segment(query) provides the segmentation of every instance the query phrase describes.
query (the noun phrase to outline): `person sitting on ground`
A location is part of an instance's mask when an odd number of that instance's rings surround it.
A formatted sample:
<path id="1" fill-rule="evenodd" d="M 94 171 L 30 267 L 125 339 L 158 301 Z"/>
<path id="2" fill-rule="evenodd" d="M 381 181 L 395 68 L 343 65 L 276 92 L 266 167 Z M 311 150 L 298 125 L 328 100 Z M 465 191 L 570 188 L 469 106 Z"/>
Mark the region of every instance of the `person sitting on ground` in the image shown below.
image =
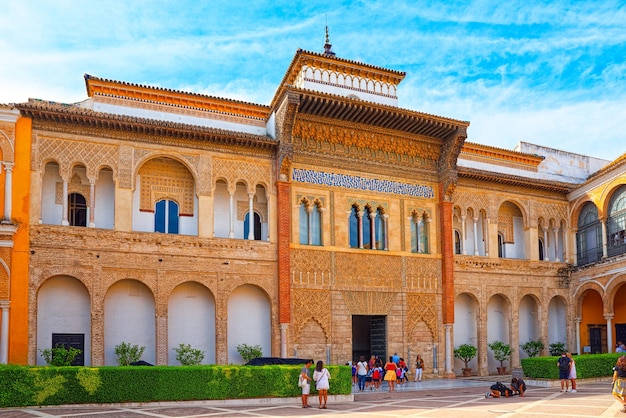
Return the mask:
<path id="1" fill-rule="evenodd" d="M 499 398 L 503 396 L 507 398 L 513 394 L 513 393 L 512 389 L 507 387 L 507 386 L 500 382 L 497 382 L 491 386 L 489 392 L 486 392 L 485 397 L 487 398 L 492 397 Z"/>
<path id="2" fill-rule="evenodd" d="M 526 385 L 523 379 L 521 378 L 514 377 L 511 382 L 511 388 L 513 392 L 513 394 L 517 394 L 521 397 L 523 397 L 526 390 Z"/>

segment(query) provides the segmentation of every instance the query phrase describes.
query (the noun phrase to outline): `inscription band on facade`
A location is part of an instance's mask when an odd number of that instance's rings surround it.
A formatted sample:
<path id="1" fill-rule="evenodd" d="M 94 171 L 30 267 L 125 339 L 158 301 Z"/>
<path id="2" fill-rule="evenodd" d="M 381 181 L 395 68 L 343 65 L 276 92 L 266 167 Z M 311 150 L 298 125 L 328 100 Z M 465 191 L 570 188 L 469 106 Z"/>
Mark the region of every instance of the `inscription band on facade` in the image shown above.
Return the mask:
<path id="1" fill-rule="evenodd" d="M 415 184 L 411 184 L 388 180 L 373 179 L 357 176 L 294 168 L 292 171 L 292 181 L 323 185 L 379 192 L 427 198 L 434 198 L 434 192 L 432 187 Z"/>

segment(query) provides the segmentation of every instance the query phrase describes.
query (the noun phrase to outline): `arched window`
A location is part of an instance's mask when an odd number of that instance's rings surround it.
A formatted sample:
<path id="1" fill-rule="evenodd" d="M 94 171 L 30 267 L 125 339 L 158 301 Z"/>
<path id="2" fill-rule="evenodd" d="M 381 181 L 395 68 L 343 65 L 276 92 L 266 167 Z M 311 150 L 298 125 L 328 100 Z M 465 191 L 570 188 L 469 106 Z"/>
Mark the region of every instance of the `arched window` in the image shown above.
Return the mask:
<path id="1" fill-rule="evenodd" d="M 386 246 L 386 234 L 384 218 L 385 215 L 383 210 L 379 207 L 376 211 L 376 215 L 374 224 L 375 226 L 375 249 L 384 250 Z"/>
<path id="2" fill-rule="evenodd" d="M 261 240 L 261 220 L 260 215 L 253 211 L 253 224 L 254 240 Z M 244 226 L 244 237 L 248 237 L 250 229 L 250 221 L 249 212 L 245 215 Z"/>
<path id="3" fill-rule="evenodd" d="M 454 232 L 454 253 L 460 255 L 461 253 L 461 235 L 459 231 L 455 229 Z"/>
<path id="4" fill-rule="evenodd" d="M 174 234 L 178 234 L 179 226 L 179 208 L 177 203 L 171 200 L 161 200 L 156 203 L 155 216 L 155 232 Z"/>
<path id="5" fill-rule="evenodd" d="M 321 203 L 316 199 L 312 204 L 308 199 L 304 198 L 301 201 L 299 211 L 299 226 L 300 244 L 311 245 L 322 245 L 322 239 L 321 210 L 322 212 Z"/>
<path id="6" fill-rule="evenodd" d="M 85 197 L 78 193 L 70 193 L 68 197 L 68 221 L 70 226 L 78 226 L 87 227 L 87 208 L 86 201 Z"/>
<path id="7" fill-rule="evenodd" d="M 613 256 L 625 253 L 626 251 L 626 186 L 621 186 L 613 195 L 609 201 L 607 225 L 608 243 L 608 256 Z"/>
<path id="8" fill-rule="evenodd" d="M 591 263 L 599 260 L 602 256 L 602 242 L 601 227 L 596 206 L 591 202 L 587 202 L 582 209 L 578 219 L 578 230 L 576 234 L 577 252 L 577 265 L 583 265 Z"/>
<path id="9" fill-rule="evenodd" d="M 366 207 L 363 215 L 361 221 L 362 235 L 361 240 L 362 238 L 362 245 L 358 246 L 361 248 L 370 249 L 372 248 L 371 235 L 371 224 L 374 216 L 371 207 Z"/>
<path id="10" fill-rule="evenodd" d="M 503 258 L 505 257 L 504 244 L 504 239 L 503 235 L 499 233 L 498 236 L 498 256 L 499 258 Z"/>
<path id="11" fill-rule="evenodd" d="M 413 211 L 411 218 L 411 251 L 415 253 L 428 253 L 428 216 L 425 212 L 419 213 L 417 211 Z"/>
<path id="12" fill-rule="evenodd" d="M 359 238 L 360 238 L 360 233 L 361 224 L 359 214 L 359 208 L 354 204 L 351 208 L 349 219 L 349 244 L 351 248 L 360 248 L 362 243 Z"/>

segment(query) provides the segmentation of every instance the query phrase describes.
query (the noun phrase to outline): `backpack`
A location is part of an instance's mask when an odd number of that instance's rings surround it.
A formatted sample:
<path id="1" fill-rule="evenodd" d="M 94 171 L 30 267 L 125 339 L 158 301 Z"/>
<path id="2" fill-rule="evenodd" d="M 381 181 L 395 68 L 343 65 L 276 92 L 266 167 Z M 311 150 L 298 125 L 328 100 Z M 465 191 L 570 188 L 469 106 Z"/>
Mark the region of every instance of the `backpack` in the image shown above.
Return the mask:
<path id="1" fill-rule="evenodd" d="M 375 368 L 373 372 L 372 377 L 373 379 L 378 380 L 380 377 L 380 372 L 378 368 Z"/>
<path id="2" fill-rule="evenodd" d="M 401 379 L 403 374 L 403 369 L 401 368 L 397 368 L 396 370 L 396 374 L 397 378 Z"/>
<path id="3" fill-rule="evenodd" d="M 560 357 L 558 361 L 560 371 L 565 371 L 563 372 L 569 371 L 570 365 L 570 359 L 567 357 Z"/>
<path id="4" fill-rule="evenodd" d="M 506 396 L 507 396 L 507 393 L 510 394 L 512 393 L 511 389 L 510 389 L 502 383 L 501 382 L 497 382 L 491 386 L 490 389 L 493 390 L 499 391 L 501 395 Z"/>

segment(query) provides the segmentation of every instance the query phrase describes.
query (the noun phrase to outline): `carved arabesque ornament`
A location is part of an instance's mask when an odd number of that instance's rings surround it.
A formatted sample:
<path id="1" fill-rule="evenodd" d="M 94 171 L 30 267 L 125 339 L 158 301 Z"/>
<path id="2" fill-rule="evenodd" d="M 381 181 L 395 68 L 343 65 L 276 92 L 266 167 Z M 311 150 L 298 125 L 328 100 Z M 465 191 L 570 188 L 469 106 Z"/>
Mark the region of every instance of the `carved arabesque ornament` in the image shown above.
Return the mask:
<path id="1" fill-rule="evenodd" d="M 292 323 L 294 326 L 294 340 L 298 342 L 303 327 L 309 320 L 313 320 L 319 324 L 325 335 L 327 341 L 330 340 L 331 330 L 331 297 L 330 292 L 314 291 L 300 289 L 296 290 L 294 288 L 292 295 Z"/>
<path id="2" fill-rule="evenodd" d="M 437 309 L 437 297 L 433 294 L 409 294 L 407 297 L 407 319 L 408 341 L 413 341 L 414 337 L 413 333 L 418 323 L 422 321 L 426 324 L 431 332 L 434 341 L 438 340 Z"/>
<path id="3" fill-rule="evenodd" d="M 352 315 L 388 315 L 397 297 L 398 293 L 393 292 L 371 291 L 342 291 L 341 294 L 348 309 Z"/>

